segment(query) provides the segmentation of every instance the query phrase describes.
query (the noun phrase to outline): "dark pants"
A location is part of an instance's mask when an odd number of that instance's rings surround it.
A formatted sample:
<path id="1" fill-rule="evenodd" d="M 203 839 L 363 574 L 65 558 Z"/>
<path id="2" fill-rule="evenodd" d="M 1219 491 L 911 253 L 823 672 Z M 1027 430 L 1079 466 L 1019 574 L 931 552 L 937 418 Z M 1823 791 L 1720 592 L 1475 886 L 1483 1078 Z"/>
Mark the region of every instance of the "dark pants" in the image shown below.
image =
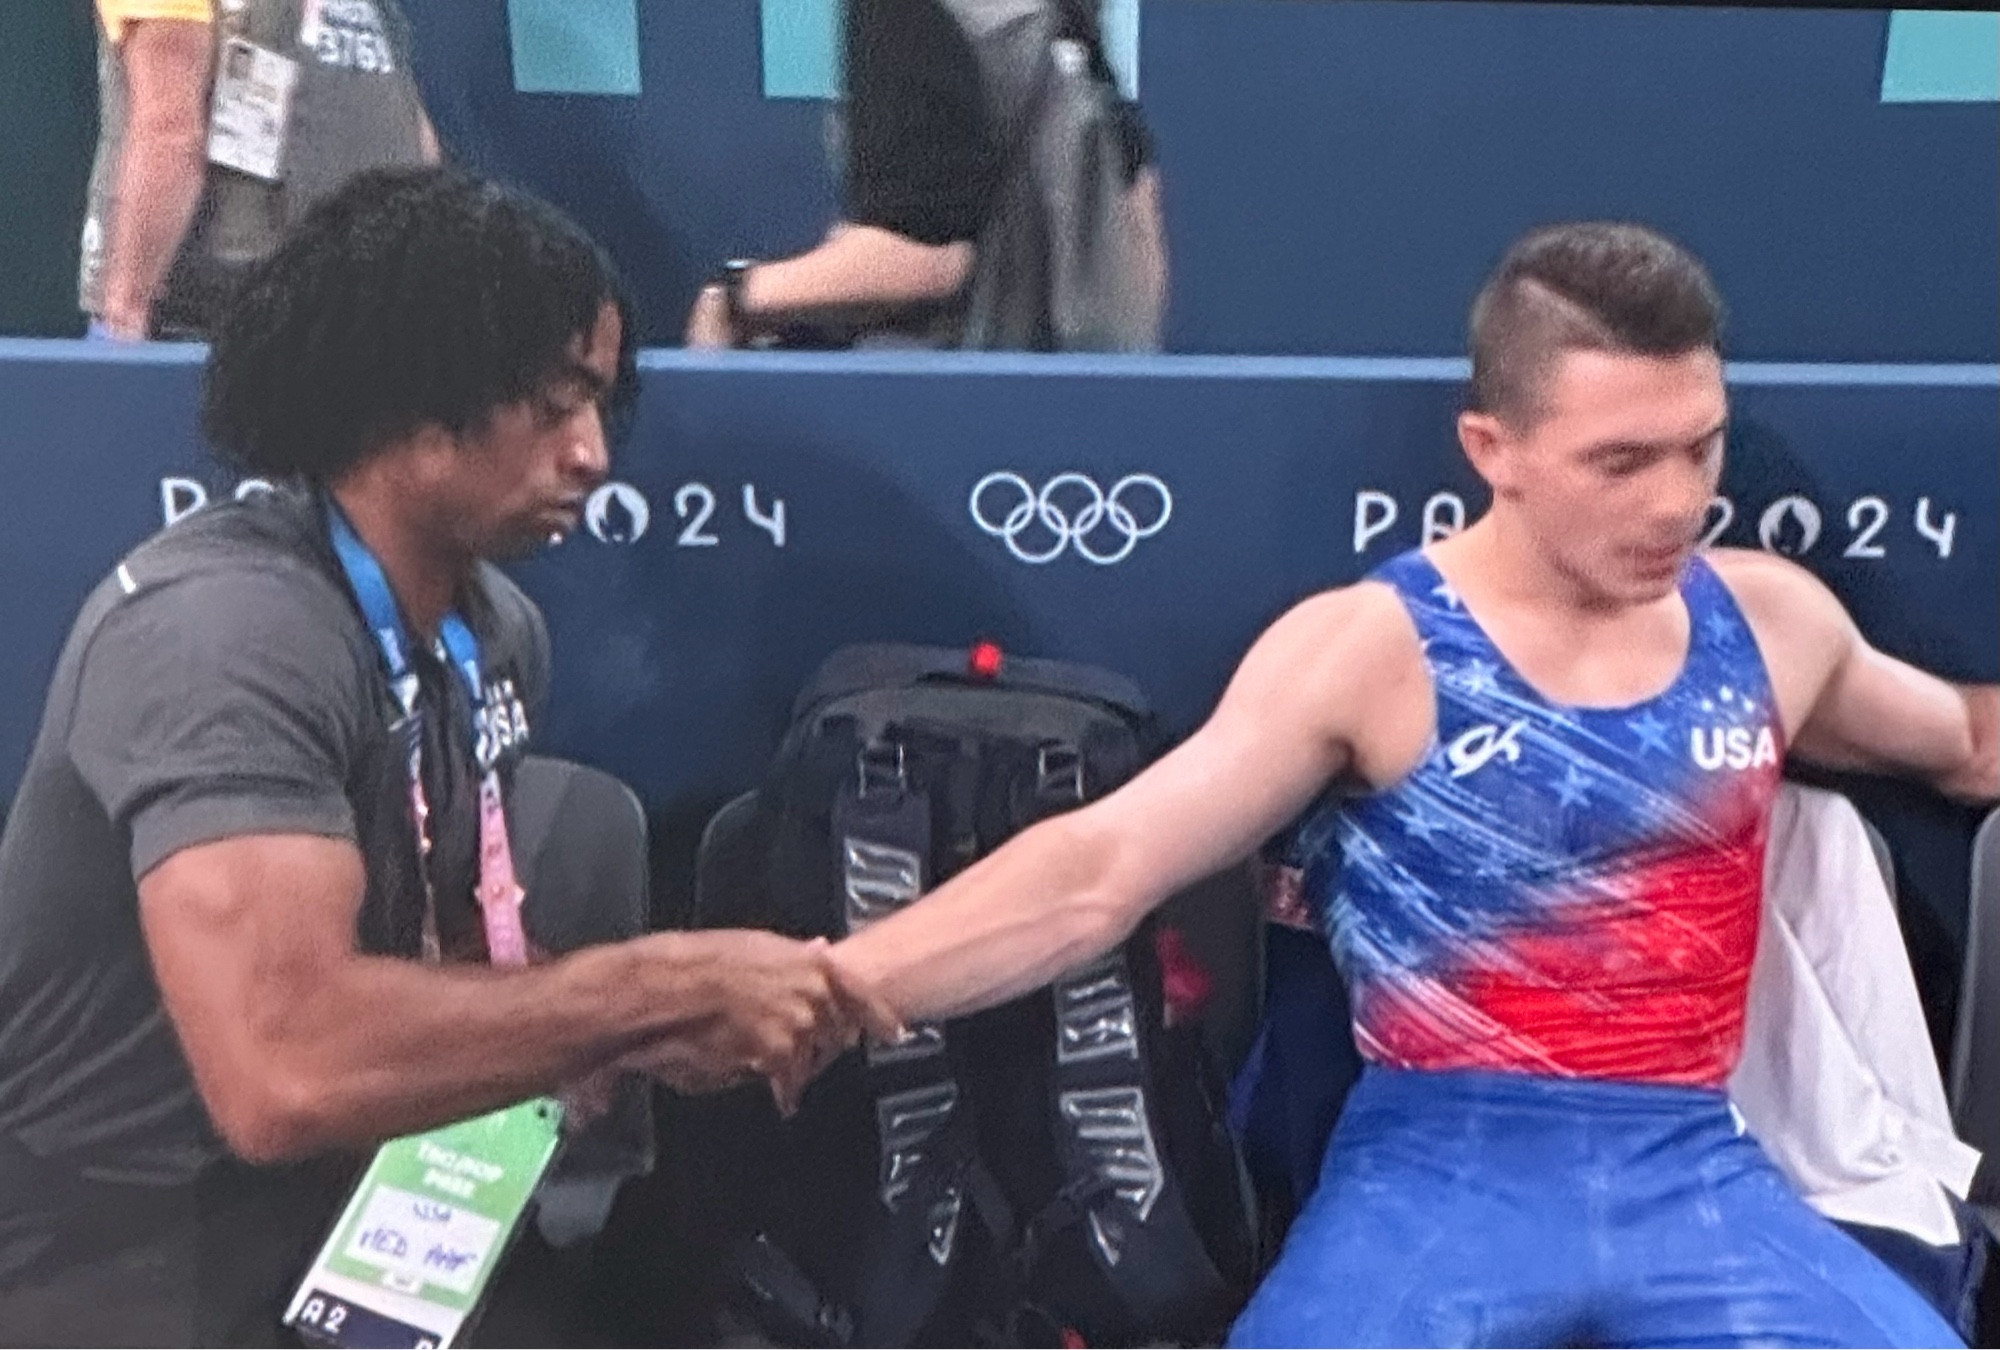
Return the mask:
<path id="1" fill-rule="evenodd" d="M 130 1346 L 191 1344 L 194 1339 L 197 1254 L 194 1192 L 192 1187 L 156 1188 L 93 1182 L 33 1157 L 0 1135 L 0 1346 Z"/>
<path id="2" fill-rule="evenodd" d="M 353 1160 L 331 1159 L 285 1168 L 255 1168 L 231 1161 L 213 1165 L 192 1186 L 156 1187 L 88 1181 L 0 1141 L 0 1346 L 263 1346 L 299 1343 L 279 1322 L 285 1306 L 336 1215 L 355 1171 Z M 549 1248 L 530 1223 L 511 1250 L 469 1344 L 477 1347 L 616 1344 L 603 1299 L 591 1286 L 594 1267 L 588 1247 L 562 1251 Z"/>

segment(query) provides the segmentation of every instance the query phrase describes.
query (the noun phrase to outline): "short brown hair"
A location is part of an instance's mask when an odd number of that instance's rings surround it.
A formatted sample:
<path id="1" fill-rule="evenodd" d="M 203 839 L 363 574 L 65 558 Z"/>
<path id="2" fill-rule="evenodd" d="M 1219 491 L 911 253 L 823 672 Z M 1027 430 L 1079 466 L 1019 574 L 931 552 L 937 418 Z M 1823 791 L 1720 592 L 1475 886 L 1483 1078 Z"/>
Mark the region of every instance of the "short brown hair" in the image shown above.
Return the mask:
<path id="1" fill-rule="evenodd" d="M 1475 300 L 1469 322 L 1472 363 L 1471 406 L 1517 425 L 1531 424 L 1541 415 L 1540 400 L 1551 368 L 1564 351 L 1589 350 L 1671 357 L 1702 349 L 1720 351 L 1722 302 L 1706 269 L 1692 254 L 1653 230 L 1631 223 L 1579 222 L 1538 228 L 1520 239 L 1508 251 Z"/>

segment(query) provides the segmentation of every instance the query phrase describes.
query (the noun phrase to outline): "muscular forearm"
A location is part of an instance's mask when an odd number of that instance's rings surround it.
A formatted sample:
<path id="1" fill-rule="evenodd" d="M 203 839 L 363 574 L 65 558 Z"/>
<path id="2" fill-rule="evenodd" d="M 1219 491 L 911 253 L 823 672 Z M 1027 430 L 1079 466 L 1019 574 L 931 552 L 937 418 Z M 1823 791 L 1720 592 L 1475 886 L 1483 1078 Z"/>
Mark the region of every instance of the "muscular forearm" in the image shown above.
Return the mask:
<path id="1" fill-rule="evenodd" d="M 1085 812 L 1059 817 L 1021 834 L 983 862 L 908 909 L 835 945 L 835 963 L 881 994 L 906 1021 L 926 1021 L 985 1008 L 1041 986 L 1102 953 L 1132 929 L 1153 897 L 1120 894 L 1115 857 Z"/>
<path id="2" fill-rule="evenodd" d="M 1344 770 L 1350 755 L 1346 741 L 1325 734 L 1299 706 L 1318 686 L 1316 669 L 1298 657 L 1300 647 L 1310 647 L 1318 660 L 1347 660 L 1347 644 L 1367 641 L 1360 628 L 1328 643 L 1325 625 L 1354 613 L 1351 601 L 1296 610 L 1246 660 L 1216 713 L 1196 735 L 1108 797 L 1030 829 L 909 908 L 834 946 L 833 959 L 862 986 L 879 992 L 906 1022 L 975 1011 L 1036 988 L 1104 953 L 1169 896 L 1245 857 Z"/>
<path id="3" fill-rule="evenodd" d="M 759 1073 L 794 1095 L 812 1064 L 854 1042 L 863 1026 L 880 1036 L 896 1035 L 895 1017 L 868 997 L 836 990 L 823 946 L 752 931 L 652 934 L 519 969 L 427 964 L 357 953 L 353 936 L 367 881 L 364 861 L 351 840 L 330 836 L 280 833 L 229 837 L 179 849 L 139 878 L 140 919 L 161 997 L 210 1114 L 228 1144 L 245 1157 L 264 1162 L 388 1138 L 559 1089 L 610 1065 L 635 1064 L 675 1086 L 708 1091 Z"/>
<path id="4" fill-rule="evenodd" d="M 268 1064 L 259 1096 L 239 1091 L 221 1101 L 210 1099 L 225 1133 L 246 1156 L 292 1157 L 332 1147 L 370 1143 L 505 1105 L 576 1080 L 643 1044 L 686 1032 L 718 1007 L 697 985 L 706 976 L 672 959 L 674 934 L 595 948 L 521 971 L 473 966 L 428 966 L 388 958 L 344 956 L 289 1000 L 274 1000 L 263 1024 L 251 1029 Z"/>

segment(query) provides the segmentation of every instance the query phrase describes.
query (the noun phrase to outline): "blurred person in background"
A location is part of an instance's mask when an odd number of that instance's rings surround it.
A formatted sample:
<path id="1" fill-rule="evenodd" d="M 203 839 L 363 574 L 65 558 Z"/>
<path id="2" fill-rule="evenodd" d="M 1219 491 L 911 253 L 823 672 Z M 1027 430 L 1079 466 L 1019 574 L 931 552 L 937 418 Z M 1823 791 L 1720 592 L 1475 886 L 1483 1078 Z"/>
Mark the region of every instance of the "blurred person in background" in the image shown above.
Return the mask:
<path id="1" fill-rule="evenodd" d="M 394 0 L 96 0 L 100 129 L 83 224 L 79 300 L 93 335 L 133 341 L 151 337 L 205 337 L 232 282 L 251 263 L 269 253 L 284 230 L 317 201 L 361 169 L 435 163 L 440 154 L 412 72 L 409 25 Z"/>
<path id="2" fill-rule="evenodd" d="M 1044 350 L 1146 350 L 1158 347 L 1166 293 L 1166 258 L 1158 179 L 1137 105 L 1121 97 L 1104 52 L 1094 0 L 850 0 L 844 31 L 846 94 L 840 134 L 845 211 L 818 247 L 795 257 L 765 262 L 731 261 L 698 296 L 685 332 L 689 346 L 880 344 Z"/>

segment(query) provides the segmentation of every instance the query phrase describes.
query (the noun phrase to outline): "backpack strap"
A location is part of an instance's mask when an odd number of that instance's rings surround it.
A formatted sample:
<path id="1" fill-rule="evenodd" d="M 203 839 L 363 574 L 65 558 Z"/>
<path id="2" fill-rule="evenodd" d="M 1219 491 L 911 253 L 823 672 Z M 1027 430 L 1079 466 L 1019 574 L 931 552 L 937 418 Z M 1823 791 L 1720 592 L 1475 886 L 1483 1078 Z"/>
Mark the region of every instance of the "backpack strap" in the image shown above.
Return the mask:
<path id="1" fill-rule="evenodd" d="M 1038 1247 L 1070 1223 L 1081 1227 L 1085 1248 L 1140 1330 L 1185 1323 L 1190 1316 L 1227 1315 L 1230 1288 L 1194 1224 L 1160 1144 L 1149 1105 L 1144 1039 L 1146 1030 L 1126 944 L 1055 982 L 1051 1106 L 1063 1185 L 1055 1201 L 1027 1225 L 1026 1240 Z M 1082 754 L 1074 746 L 1045 746 L 1038 760 L 1036 797 L 1044 815 L 1079 804 L 1083 800 Z"/>
<path id="2" fill-rule="evenodd" d="M 957 1080 L 942 1024 L 913 1026 L 911 1038 L 896 1046 L 871 1046 L 866 1053 L 865 1081 L 873 1100 L 877 1146 L 876 1198 L 854 1239 L 868 1255 L 859 1264 L 865 1282 L 855 1290 L 854 1335 L 861 1345 L 907 1345 L 936 1312 L 949 1284 L 966 1200 L 966 1174 L 977 1158 L 968 1102 Z M 860 748 L 854 777 L 839 790 L 832 805 L 831 832 L 845 932 L 854 932 L 912 903 L 932 882 L 932 806 L 929 792 L 910 783 L 902 743 L 881 738 Z"/>

